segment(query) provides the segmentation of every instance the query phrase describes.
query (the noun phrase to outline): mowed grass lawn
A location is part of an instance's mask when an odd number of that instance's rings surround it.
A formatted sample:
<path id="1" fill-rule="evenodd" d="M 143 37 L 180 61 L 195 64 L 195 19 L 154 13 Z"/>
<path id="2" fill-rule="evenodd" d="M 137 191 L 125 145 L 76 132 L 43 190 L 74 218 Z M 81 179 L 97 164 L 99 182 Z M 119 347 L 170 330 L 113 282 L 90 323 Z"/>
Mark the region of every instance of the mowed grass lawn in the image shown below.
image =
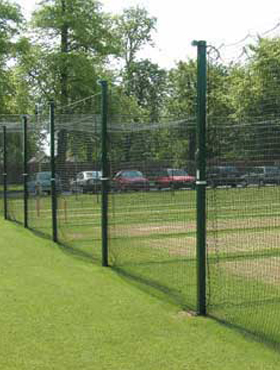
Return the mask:
<path id="1" fill-rule="evenodd" d="M 0 327 L 0 370 L 7 370 L 90 369 L 145 369 L 190 370 L 247 369 L 262 370 L 279 369 L 280 355 L 270 348 L 236 331 L 221 325 L 211 319 L 191 317 L 177 307 L 149 295 L 122 278 L 109 268 L 103 268 L 68 253 L 62 248 L 49 241 L 37 237 L 20 227 L 0 220 L 0 300 L 1 304 Z"/>

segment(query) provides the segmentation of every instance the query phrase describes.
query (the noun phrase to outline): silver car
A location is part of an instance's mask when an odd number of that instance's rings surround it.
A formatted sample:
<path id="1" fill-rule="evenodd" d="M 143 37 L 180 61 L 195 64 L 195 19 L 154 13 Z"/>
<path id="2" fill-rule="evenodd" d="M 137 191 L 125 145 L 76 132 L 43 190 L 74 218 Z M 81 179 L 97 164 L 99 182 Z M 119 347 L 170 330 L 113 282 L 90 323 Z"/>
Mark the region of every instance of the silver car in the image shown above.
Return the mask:
<path id="1" fill-rule="evenodd" d="M 262 186 L 267 184 L 271 184 L 280 185 L 280 171 L 279 167 L 275 166 L 255 166 L 247 171 L 247 173 L 243 176 L 243 180 L 245 185 L 256 184 L 254 185 Z"/>
<path id="2" fill-rule="evenodd" d="M 101 190 L 101 184 L 102 172 L 100 171 L 82 171 L 77 174 L 75 178 L 70 181 L 70 189 L 72 192 L 87 193 L 91 192 L 92 193 L 97 192 Z"/>

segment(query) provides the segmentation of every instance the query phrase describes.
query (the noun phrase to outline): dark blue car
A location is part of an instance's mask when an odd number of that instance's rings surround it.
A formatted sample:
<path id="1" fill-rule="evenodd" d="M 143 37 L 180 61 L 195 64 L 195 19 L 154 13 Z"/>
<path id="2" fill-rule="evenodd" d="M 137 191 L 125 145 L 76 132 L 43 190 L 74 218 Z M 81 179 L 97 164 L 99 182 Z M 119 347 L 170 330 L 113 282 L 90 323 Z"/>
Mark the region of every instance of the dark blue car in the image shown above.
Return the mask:
<path id="1" fill-rule="evenodd" d="M 30 175 L 29 180 L 27 184 L 28 188 L 28 192 L 31 194 L 37 195 L 42 194 L 51 194 L 51 172 L 49 171 L 45 171 L 43 172 L 38 172 Z M 57 191 L 61 191 L 61 183 L 58 177 L 56 175 L 56 187 Z"/>

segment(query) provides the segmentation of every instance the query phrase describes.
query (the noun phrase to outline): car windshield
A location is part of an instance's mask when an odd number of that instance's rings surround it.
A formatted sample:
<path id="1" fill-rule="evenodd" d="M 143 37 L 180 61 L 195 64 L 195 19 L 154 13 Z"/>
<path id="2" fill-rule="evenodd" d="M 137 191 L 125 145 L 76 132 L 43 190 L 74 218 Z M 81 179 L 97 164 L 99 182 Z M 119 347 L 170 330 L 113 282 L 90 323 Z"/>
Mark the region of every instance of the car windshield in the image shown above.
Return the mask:
<path id="1" fill-rule="evenodd" d="M 186 171 L 181 169 L 168 169 L 167 172 L 169 176 L 186 176 L 188 175 Z"/>
<path id="2" fill-rule="evenodd" d="M 279 173 L 279 169 L 276 167 L 266 167 L 266 172 L 269 174 L 275 174 Z"/>
<path id="3" fill-rule="evenodd" d="M 264 172 L 264 168 L 262 167 L 256 167 L 252 169 L 252 172 L 258 174 L 263 174 Z"/>
<path id="4" fill-rule="evenodd" d="M 43 173 L 38 173 L 38 179 L 42 181 L 43 179 L 43 181 L 46 180 L 50 180 L 51 178 L 51 173 L 49 172 L 41 172 Z"/>
<path id="5" fill-rule="evenodd" d="M 101 178 L 101 171 L 89 171 L 91 172 L 86 172 L 86 178 L 96 178 L 94 179 L 98 178 Z"/>
<path id="6" fill-rule="evenodd" d="M 231 166 L 227 166 L 225 167 L 220 168 L 223 170 L 221 171 L 223 171 L 231 173 L 232 172 L 237 172 L 237 171 L 236 167 Z"/>
<path id="7" fill-rule="evenodd" d="M 131 178 L 138 177 L 143 177 L 143 174 L 139 171 L 133 170 L 135 171 L 127 171 L 123 172 L 122 176 L 125 177 Z"/>

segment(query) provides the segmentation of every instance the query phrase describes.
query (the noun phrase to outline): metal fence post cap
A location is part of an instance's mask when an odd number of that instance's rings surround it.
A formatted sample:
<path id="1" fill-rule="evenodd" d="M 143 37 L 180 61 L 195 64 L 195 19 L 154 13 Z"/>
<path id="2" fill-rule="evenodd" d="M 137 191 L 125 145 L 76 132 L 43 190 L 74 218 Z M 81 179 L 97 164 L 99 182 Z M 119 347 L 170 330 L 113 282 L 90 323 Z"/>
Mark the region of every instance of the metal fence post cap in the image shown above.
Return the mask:
<path id="1" fill-rule="evenodd" d="M 99 80 L 98 83 L 102 86 L 108 85 L 108 81 L 106 80 Z"/>
<path id="2" fill-rule="evenodd" d="M 207 44 L 205 40 L 193 40 L 191 44 L 193 46 L 206 46 L 206 44 Z"/>

